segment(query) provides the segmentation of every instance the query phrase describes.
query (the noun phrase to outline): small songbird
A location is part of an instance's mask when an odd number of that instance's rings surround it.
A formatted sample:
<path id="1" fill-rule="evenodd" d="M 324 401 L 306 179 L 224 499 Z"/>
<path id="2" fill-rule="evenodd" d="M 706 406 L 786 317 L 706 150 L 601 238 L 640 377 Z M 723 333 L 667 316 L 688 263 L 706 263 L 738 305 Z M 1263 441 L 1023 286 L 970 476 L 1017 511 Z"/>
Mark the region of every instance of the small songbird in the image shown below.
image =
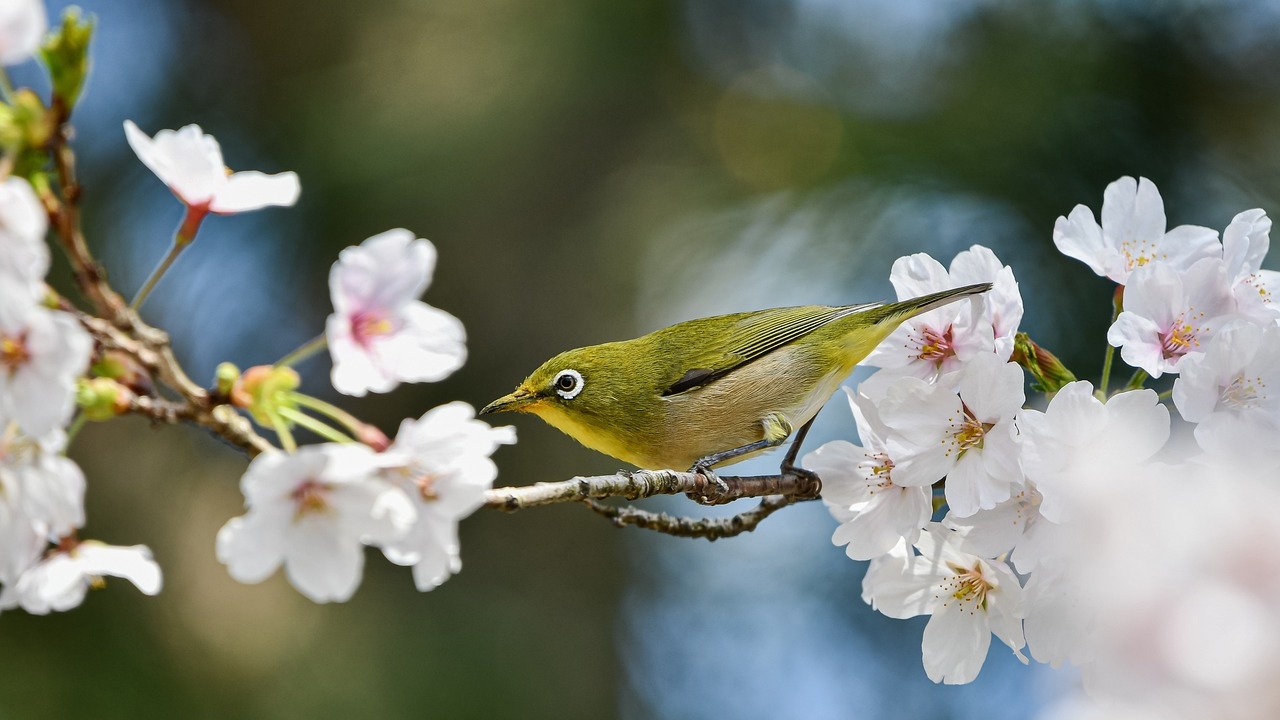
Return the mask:
<path id="1" fill-rule="evenodd" d="M 792 464 L 809 424 L 857 363 L 865 357 L 902 322 L 921 313 L 988 290 L 990 283 L 961 287 L 895 303 L 842 306 L 798 306 L 724 315 L 680 323 L 631 340 L 567 350 L 542 364 L 511 393 L 483 407 L 481 414 L 509 411 L 530 412 L 590 448 L 645 469 L 689 469 L 700 473 L 780 445 L 798 428 L 797 439 L 783 463 L 783 472 L 798 470 Z"/>

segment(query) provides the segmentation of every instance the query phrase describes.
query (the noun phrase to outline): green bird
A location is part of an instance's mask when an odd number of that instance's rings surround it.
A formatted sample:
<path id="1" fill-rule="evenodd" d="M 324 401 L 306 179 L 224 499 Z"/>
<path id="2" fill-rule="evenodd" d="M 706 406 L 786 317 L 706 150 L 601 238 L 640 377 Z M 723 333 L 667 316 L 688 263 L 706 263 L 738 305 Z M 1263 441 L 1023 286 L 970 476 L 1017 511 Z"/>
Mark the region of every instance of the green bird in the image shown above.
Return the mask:
<path id="1" fill-rule="evenodd" d="M 990 283 L 965 286 L 899 302 L 840 306 L 798 306 L 724 315 L 683 322 L 631 340 L 601 344 L 565 351 L 546 361 L 509 394 L 484 407 L 480 414 L 511 411 L 532 413 L 588 447 L 644 469 L 690 469 L 695 472 L 738 461 L 781 444 L 798 429 L 796 440 L 783 463 L 783 472 L 799 471 L 793 464 L 803 438 L 814 417 L 858 363 L 905 320 L 937 307 L 990 290 Z"/>

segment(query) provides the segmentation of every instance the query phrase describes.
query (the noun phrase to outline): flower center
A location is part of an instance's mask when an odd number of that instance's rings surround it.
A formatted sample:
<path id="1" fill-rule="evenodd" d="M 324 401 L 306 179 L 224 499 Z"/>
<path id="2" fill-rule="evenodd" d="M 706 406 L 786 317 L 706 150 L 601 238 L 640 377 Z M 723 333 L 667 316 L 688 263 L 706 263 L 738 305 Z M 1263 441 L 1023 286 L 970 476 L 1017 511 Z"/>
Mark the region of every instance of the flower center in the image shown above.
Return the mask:
<path id="1" fill-rule="evenodd" d="M 1241 374 L 1236 376 L 1229 385 L 1222 389 L 1220 396 L 1221 404 L 1235 410 L 1243 410 L 1256 407 L 1266 400 L 1265 390 L 1266 386 L 1261 377 L 1247 378 Z"/>
<path id="2" fill-rule="evenodd" d="M 867 468 L 866 481 L 872 495 L 878 489 L 889 489 L 893 487 L 893 483 L 891 479 L 891 472 L 894 467 L 894 463 L 884 452 L 868 453 L 868 460 L 862 464 Z"/>
<path id="3" fill-rule="evenodd" d="M 1240 282 L 1250 287 L 1257 293 L 1262 302 L 1269 304 L 1271 301 L 1271 291 L 1266 286 L 1262 276 L 1258 273 L 1251 273 Z"/>
<path id="4" fill-rule="evenodd" d="M 952 445 L 947 452 L 948 457 L 954 451 L 958 458 L 971 448 L 983 449 L 986 433 L 994 427 L 994 423 L 984 423 L 979 421 L 968 407 L 963 402 L 957 423 L 956 419 L 952 419 L 952 427 L 956 428 L 949 438 L 945 438 L 944 442 Z"/>
<path id="5" fill-rule="evenodd" d="M 373 312 L 361 312 L 353 315 L 351 321 L 353 335 L 357 343 L 366 348 L 378 337 L 390 334 L 394 329 L 392 321 L 381 313 Z"/>
<path id="6" fill-rule="evenodd" d="M 309 513 L 323 513 L 330 507 L 327 496 L 332 488 L 329 484 L 314 480 L 308 479 L 298 485 L 291 493 L 291 498 L 295 504 L 295 520 Z"/>
<path id="7" fill-rule="evenodd" d="M 956 574 L 941 582 L 942 591 L 951 597 L 942 604 L 947 605 L 952 598 L 962 605 L 971 604 L 970 611 L 980 609 L 985 611 L 987 594 L 995 589 L 994 585 L 985 578 L 980 564 L 969 568 L 948 563 L 948 567 Z"/>
<path id="8" fill-rule="evenodd" d="M 952 327 L 948 325 L 946 329 L 941 332 L 931 327 L 926 327 L 921 334 L 918 343 L 917 358 L 940 365 L 947 358 L 955 355 Z"/>
<path id="9" fill-rule="evenodd" d="M 422 499 L 427 502 L 435 501 L 439 499 L 439 495 L 434 487 L 435 482 L 442 476 L 437 473 L 426 472 L 415 477 L 413 481 L 417 488 Z"/>
<path id="10" fill-rule="evenodd" d="M 1204 317 L 1204 313 L 1195 313 L 1194 308 L 1190 308 L 1174 321 L 1168 330 L 1161 334 L 1161 342 L 1163 357 L 1169 359 L 1180 357 L 1199 348 L 1200 344 L 1198 335 L 1208 329 L 1195 324 Z"/>
<path id="11" fill-rule="evenodd" d="M 7 370 L 11 375 L 32 358 L 26 344 L 25 332 L 16 336 L 0 335 L 0 366 Z"/>
<path id="12" fill-rule="evenodd" d="M 1120 250 L 1126 261 L 1126 269 L 1130 271 L 1138 267 L 1144 266 L 1156 258 L 1156 246 L 1154 242 L 1136 239 L 1123 241 L 1120 246 Z M 1167 258 L 1167 255 L 1161 255 L 1162 258 Z"/>

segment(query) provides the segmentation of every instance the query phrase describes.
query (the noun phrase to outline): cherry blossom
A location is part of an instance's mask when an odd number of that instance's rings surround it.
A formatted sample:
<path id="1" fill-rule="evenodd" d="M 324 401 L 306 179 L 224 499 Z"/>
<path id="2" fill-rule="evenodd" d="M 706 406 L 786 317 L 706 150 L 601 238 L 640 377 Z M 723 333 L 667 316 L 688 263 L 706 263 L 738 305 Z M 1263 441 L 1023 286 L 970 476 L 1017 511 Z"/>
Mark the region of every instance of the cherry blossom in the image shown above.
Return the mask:
<path id="1" fill-rule="evenodd" d="M 989 509 L 981 510 L 967 517 L 960 517 L 950 512 L 943 520 L 943 525 L 957 533 L 963 550 L 982 557 L 991 558 L 1007 554 L 1010 563 L 1021 572 L 1029 572 L 1037 568 L 1044 559 L 1061 551 L 1058 543 L 1063 531 L 1061 527 L 1043 518 L 1039 510 L 1043 498 L 1032 482 L 1028 482 L 1011 497 Z"/>
<path id="2" fill-rule="evenodd" d="M 74 410 L 76 381 L 87 369 L 93 344 L 89 335 L 70 314 L 25 303 L 21 287 L 0 287 L 0 331 L 0 415 L 14 419 L 27 435 L 40 437 L 66 424 Z"/>
<path id="3" fill-rule="evenodd" d="M 1024 587 L 1022 614 L 1024 631 L 1028 649 L 1034 659 L 1057 668 L 1068 662 L 1079 667 L 1093 660 L 1098 642 L 1097 631 L 1097 608 L 1092 594 L 1080 586 L 1084 579 L 1072 564 L 1070 572 L 1065 565 L 1038 569 L 1029 576 Z"/>
<path id="4" fill-rule="evenodd" d="M 935 522 L 922 531 L 915 546 L 919 553 L 914 555 L 903 540 L 889 554 L 872 561 L 863 582 L 863 599 L 875 609 L 890 617 L 902 619 L 927 614 L 931 616 L 925 629 L 922 645 L 924 667 L 931 681 L 961 685 L 975 679 L 985 661 L 992 633 L 1004 642 L 1025 662 L 1020 650 L 1025 644 L 1020 614 L 1022 590 L 1015 575 L 1004 562 L 983 559 L 960 550 L 955 534 Z"/>
<path id="5" fill-rule="evenodd" d="M 1237 214 L 1222 235 L 1223 257 L 1238 309 L 1242 314 L 1263 322 L 1275 322 L 1280 316 L 1280 309 L 1275 304 L 1274 294 L 1280 290 L 1280 273 L 1260 268 L 1269 248 L 1269 233 L 1273 223 L 1262 209 L 1253 209 Z"/>
<path id="6" fill-rule="evenodd" d="M 332 385 L 343 394 L 362 396 L 369 392 L 388 392 L 402 382 L 431 382 L 441 380 L 459 368 L 466 359 L 465 332 L 459 319 L 417 299 L 429 284 L 437 256 L 433 244 L 403 229 L 394 229 L 366 239 L 361 245 L 344 249 L 330 271 L 330 290 L 335 312 L 327 318 L 326 333 L 333 362 Z"/>
<path id="7" fill-rule="evenodd" d="M 1185 270 L 1198 260 L 1221 255 L 1216 231 L 1204 227 L 1185 225 L 1166 231 L 1166 220 L 1162 198 L 1154 184 L 1145 178 L 1135 179 L 1125 176 L 1108 185 L 1104 193 L 1100 226 L 1089 207 L 1077 205 L 1067 217 L 1058 217 L 1053 233 L 1054 242 L 1061 253 L 1086 263 L 1095 273 L 1126 286 L 1133 271 L 1155 261 L 1164 261 L 1177 270 Z"/>
<path id="8" fill-rule="evenodd" d="M 1012 270 L 1002 264 L 988 248 L 976 245 L 954 257 L 949 271 L 929 255 L 921 253 L 900 258 L 893 264 L 890 277 L 899 299 L 903 300 L 972 283 L 993 282 L 992 290 L 980 297 L 966 302 L 955 302 L 911 318 L 901 325 L 867 357 L 864 363 L 897 374 L 905 374 L 929 380 L 951 375 L 974 356 L 993 353 L 1001 360 L 1007 360 L 1012 353 L 1014 336 L 1022 316 L 1023 305 Z"/>
<path id="9" fill-rule="evenodd" d="M 47 212 L 26 180 L 10 176 L 0 184 L 0 286 L 11 288 L 12 295 L 6 294 L 4 304 L 24 305 L 31 304 L 22 302 L 24 294 L 33 303 L 39 300 L 51 259 L 45 238 L 48 222 Z M 0 307 L 0 313 L 13 314 L 15 309 Z"/>
<path id="10" fill-rule="evenodd" d="M 379 477 L 379 457 L 365 445 L 328 444 L 301 447 L 294 455 L 271 450 L 258 456 L 250 464 L 240 483 L 249 512 L 226 523 L 217 535 L 216 554 L 234 579 L 248 584 L 264 581 L 283 563 L 287 578 L 300 592 L 315 602 L 345 601 L 350 598 L 360 583 L 364 561 L 363 544 L 385 545 L 401 538 L 417 518 L 413 505 L 404 492 Z"/>
<path id="11" fill-rule="evenodd" d="M 1169 413 L 1154 391 L 1147 389 L 1120 393 L 1103 402 L 1094 397 L 1092 385 L 1085 380 L 1065 385 L 1049 403 L 1044 412 L 1025 408 L 1017 419 L 1022 435 L 1022 468 L 1041 496 L 1040 515 L 1054 522 L 1063 522 L 1071 516 L 1073 504 L 1087 505 L 1156 454 L 1169 438 Z"/>
<path id="12" fill-rule="evenodd" d="M 178 130 L 161 130 L 151 139 L 131 121 L 126 119 L 124 126 L 127 141 L 142 162 L 194 213 L 231 214 L 259 209 L 270 206 L 292 206 L 301 192 L 298 177 L 293 171 L 270 175 L 255 171 L 228 172 L 218 143 L 214 137 L 205 134 L 198 125 L 187 125 Z"/>
<path id="13" fill-rule="evenodd" d="M 895 484 L 909 486 L 929 486 L 946 475 L 946 499 L 951 511 L 961 518 L 1009 499 L 1012 487 L 1021 483 L 1014 417 L 1025 400 L 1021 367 L 1002 361 L 992 353 L 973 358 L 959 374 L 959 394 L 943 384 L 929 384 L 914 377 L 900 377 L 887 387 L 878 408 L 881 420 L 890 431 L 885 438 L 885 449 L 895 462 Z"/>
<path id="14" fill-rule="evenodd" d="M 24 573 L 17 582 L 14 591 L 18 604 L 29 613 L 46 614 L 51 611 L 65 611 L 81 605 L 90 587 L 102 587 L 104 576 L 120 577 L 128 580 L 146 595 L 157 595 L 162 587 L 161 570 L 152 557 L 150 549 L 145 546 L 118 547 L 91 540 L 64 543 Z"/>
<path id="15" fill-rule="evenodd" d="M 1259 453 L 1270 453 L 1280 428 L 1280 328 L 1270 323 L 1264 326 L 1244 320 L 1227 324 L 1212 340 L 1204 353 L 1187 357 L 1180 366 L 1181 372 L 1173 387 L 1173 399 L 1183 419 L 1197 424 L 1194 433 L 1201 447 L 1213 454 L 1243 459 L 1255 457 Z"/>
<path id="16" fill-rule="evenodd" d="M 822 498 L 828 509 L 840 524 L 832 536 L 833 544 L 846 546 L 847 556 L 859 560 L 869 560 L 887 553 L 902 539 L 913 544 L 932 515 L 931 497 L 928 486 L 902 486 L 894 483 L 894 462 L 888 453 L 884 438 L 888 431 L 880 422 L 875 406 L 868 397 L 858 395 L 846 388 L 862 447 L 843 440 L 830 441 L 804 457 L 803 466 L 819 474 L 823 481 Z"/>
<path id="17" fill-rule="evenodd" d="M 497 474 L 497 467 L 489 457 L 499 446 L 516 442 L 513 427 L 493 427 L 475 418 L 474 407 L 462 402 L 454 402 L 430 410 L 417 420 L 407 419 L 403 421 L 394 441 L 383 454 L 384 477 L 405 491 L 412 500 L 417 511 L 417 520 L 403 537 L 382 547 L 387 558 L 397 564 L 412 565 L 415 586 L 423 592 L 438 586 L 461 569 L 458 522 L 480 507 Z"/>
<path id="18" fill-rule="evenodd" d="M 1167 372 L 1176 373 L 1182 359 L 1189 354 L 1201 352 L 1216 330 L 1235 316 L 1236 309 L 1223 260 L 1209 257 L 1196 262 L 1184 270 L 1166 262 L 1152 262 L 1132 272 L 1124 294 L 1124 309 L 1108 331 L 1107 341 L 1120 349 L 1121 357 L 1130 365 L 1144 370 L 1155 379 Z"/>
<path id="19" fill-rule="evenodd" d="M 8 0 L 0 3 L 0 65 L 13 65 L 24 61 L 35 55 L 48 28 L 47 14 L 42 0 Z"/>
<path id="20" fill-rule="evenodd" d="M 11 504 L 25 522 L 31 525 L 36 535 L 43 537 L 62 537 L 82 526 L 85 521 L 84 506 L 85 478 L 79 466 L 64 454 L 66 436 L 59 428 L 40 438 L 33 438 L 20 431 L 17 425 L 0 417 L 0 427 L 7 427 L 0 435 L 0 502 Z"/>

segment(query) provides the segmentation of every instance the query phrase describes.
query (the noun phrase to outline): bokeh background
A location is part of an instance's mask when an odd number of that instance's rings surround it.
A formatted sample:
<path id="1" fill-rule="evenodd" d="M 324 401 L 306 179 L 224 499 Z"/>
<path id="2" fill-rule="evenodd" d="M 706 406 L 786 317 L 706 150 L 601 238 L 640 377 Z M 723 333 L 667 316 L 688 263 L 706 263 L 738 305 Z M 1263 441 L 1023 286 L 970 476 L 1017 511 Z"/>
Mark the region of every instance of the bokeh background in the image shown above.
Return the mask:
<path id="1" fill-rule="evenodd" d="M 400 419 L 453 399 L 480 405 L 505 392 L 546 357 L 565 348 L 632 336 L 684 318 L 785 304 L 857 302 L 891 297 L 888 268 L 899 255 L 926 251 L 945 262 L 975 242 L 991 246 L 1016 272 L 1027 304 L 1024 328 L 1086 378 L 1100 371 L 1110 286 L 1052 249 L 1052 223 L 1079 202 L 1098 209 L 1105 184 L 1124 174 L 1151 177 L 1164 194 L 1170 222 L 1223 227 L 1239 209 L 1280 207 L 1280 8 L 1267 0 L 1093 0 L 698 0 L 620 3 L 609 0 L 379 0 L 362 4 L 288 0 L 96 0 L 80 4 L 99 18 L 91 82 L 75 119 L 90 240 L 119 288 L 131 294 L 164 251 L 182 210 L 126 147 L 120 123 L 129 117 L 149 132 L 196 122 L 219 139 L 233 168 L 299 172 L 304 192 L 296 208 L 211 219 L 148 303 L 145 315 L 172 332 L 180 358 L 203 380 L 222 359 L 246 365 L 273 361 L 320 330 L 328 310 L 327 270 L 340 249 L 390 227 L 407 227 L 438 245 L 441 260 L 426 300 L 461 317 L 469 332 L 470 362 L 449 380 L 342 403 L 392 433 Z M 89 475 L 87 535 L 118 544 L 148 543 L 165 571 L 165 591 L 151 599 L 118 582 L 65 615 L 0 617 L 0 718 L 84 717 L 811 718 L 1029 718 L 1078 678 L 1019 663 L 997 642 L 977 683 L 960 689 L 931 685 L 919 665 L 920 622 L 887 621 L 859 600 L 863 568 L 828 541 L 834 523 L 816 502 L 777 514 L 752 535 L 710 544 L 614 529 L 580 507 L 553 507 L 507 516 L 483 510 L 462 525 L 464 572 L 430 594 L 415 592 L 408 572 L 370 553 L 363 586 L 349 604 L 313 606 L 277 576 L 257 587 L 234 584 L 213 556 L 213 535 L 240 507 L 241 455 L 193 430 L 125 420 L 85 429 L 72 450 Z M 496 454 L 504 485 L 615 471 L 618 467 L 532 418 L 513 418 L 522 442 Z M 854 435 L 843 401 L 825 409 L 810 442 Z M 327 394 L 327 359 L 303 364 L 307 390 Z M 704 510 L 680 498 L 651 505 L 690 514 Z M 17 82 L 39 82 L 30 65 L 12 72 Z"/>

